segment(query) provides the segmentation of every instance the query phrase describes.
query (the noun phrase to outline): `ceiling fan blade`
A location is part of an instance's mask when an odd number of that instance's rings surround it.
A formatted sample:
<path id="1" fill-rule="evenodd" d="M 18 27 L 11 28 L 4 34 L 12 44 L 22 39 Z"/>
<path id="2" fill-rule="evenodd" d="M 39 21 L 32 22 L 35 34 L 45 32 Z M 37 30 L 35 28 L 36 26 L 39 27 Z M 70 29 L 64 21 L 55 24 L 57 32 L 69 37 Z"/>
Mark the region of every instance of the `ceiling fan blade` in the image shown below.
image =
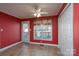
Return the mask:
<path id="1" fill-rule="evenodd" d="M 39 12 L 41 11 L 41 8 L 40 8 L 36 11 Z"/>
<path id="2" fill-rule="evenodd" d="M 40 9 L 36 10 L 32 10 L 33 13 L 38 13 L 42 10 Z"/>
<path id="3" fill-rule="evenodd" d="M 37 12 L 33 10 L 30 12 L 35 13 Z"/>
<path id="4" fill-rule="evenodd" d="M 48 12 L 40 12 L 40 14 L 48 14 Z"/>

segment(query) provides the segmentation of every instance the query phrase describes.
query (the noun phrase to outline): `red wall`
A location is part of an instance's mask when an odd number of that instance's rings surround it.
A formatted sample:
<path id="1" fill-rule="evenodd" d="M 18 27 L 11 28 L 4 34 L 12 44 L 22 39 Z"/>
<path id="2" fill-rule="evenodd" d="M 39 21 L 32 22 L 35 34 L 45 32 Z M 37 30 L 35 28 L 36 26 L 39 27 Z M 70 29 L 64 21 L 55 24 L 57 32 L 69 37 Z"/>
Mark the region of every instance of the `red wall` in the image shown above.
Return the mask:
<path id="1" fill-rule="evenodd" d="M 2 33 L 0 30 L 0 40 L 1 44 L 0 42 L 0 48 L 2 48 L 6 46 L 10 45 L 17 42 L 21 40 L 20 36 L 21 38 L 20 33 L 20 23 L 19 19 L 16 18 L 9 15 L 5 14 L 1 12 L 0 13 L 0 29 L 3 28 L 4 30 Z"/>
<path id="2" fill-rule="evenodd" d="M 27 21 L 25 20 L 30 21 L 30 30 L 31 28 L 30 37 L 30 41 L 32 42 L 36 42 L 41 43 L 39 42 L 43 43 L 54 44 L 58 44 L 58 16 L 48 16 L 46 17 L 40 17 L 40 20 L 42 18 L 46 19 L 50 19 L 51 17 L 52 21 L 52 24 L 53 28 L 52 33 L 53 31 L 52 37 L 53 37 L 52 41 L 39 40 L 34 40 L 33 37 L 33 23 L 36 18 L 32 18 L 21 20 L 23 21 Z"/>
<path id="3" fill-rule="evenodd" d="M 74 55 L 78 55 L 79 57 L 79 4 L 74 4 L 73 9 L 74 7 L 73 13 L 74 19 L 73 17 L 74 21 L 73 20 L 74 23 L 74 47 L 75 51 L 74 49 Z"/>

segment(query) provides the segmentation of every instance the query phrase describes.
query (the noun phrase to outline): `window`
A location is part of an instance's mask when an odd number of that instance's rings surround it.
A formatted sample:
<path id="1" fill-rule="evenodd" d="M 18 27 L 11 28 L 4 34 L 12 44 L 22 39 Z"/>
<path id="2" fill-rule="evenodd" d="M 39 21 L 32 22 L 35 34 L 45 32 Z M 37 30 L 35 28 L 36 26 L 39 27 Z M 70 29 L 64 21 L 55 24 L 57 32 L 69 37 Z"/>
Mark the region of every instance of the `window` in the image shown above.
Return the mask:
<path id="1" fill-rule="evenodd" d="M 46 40 L 49 41 L 47 40 L 51 41 L 52 39 L 52 20 L 48 19 L 50 20 L 38 20 L 34 22 L 34 39 L 37 40 Z"/>

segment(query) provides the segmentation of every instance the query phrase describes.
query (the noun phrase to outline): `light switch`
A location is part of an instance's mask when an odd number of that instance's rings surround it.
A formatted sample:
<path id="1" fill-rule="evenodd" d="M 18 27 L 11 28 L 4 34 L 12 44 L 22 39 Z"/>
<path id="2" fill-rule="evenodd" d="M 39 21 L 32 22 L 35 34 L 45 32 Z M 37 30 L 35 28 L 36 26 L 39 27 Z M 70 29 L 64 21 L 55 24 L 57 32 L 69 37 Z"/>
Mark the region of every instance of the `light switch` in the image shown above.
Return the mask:
<path id="1" fill-rule="evenodd" d="M 1 32 L 5 30 L 1 29 L 0 29 Z"/>

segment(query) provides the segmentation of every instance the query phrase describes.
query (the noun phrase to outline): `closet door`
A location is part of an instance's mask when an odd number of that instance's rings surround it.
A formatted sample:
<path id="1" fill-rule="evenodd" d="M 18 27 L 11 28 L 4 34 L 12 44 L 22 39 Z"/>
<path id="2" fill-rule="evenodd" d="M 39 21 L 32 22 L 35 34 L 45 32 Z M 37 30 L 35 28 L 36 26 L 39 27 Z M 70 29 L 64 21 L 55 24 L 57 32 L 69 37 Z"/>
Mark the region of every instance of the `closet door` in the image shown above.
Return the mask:
<path id="1" fill-rule="evenodd" d="M 66 8 L 59 17 L 58 22 L 58 28 L 59 26 L 58 30 L 59 34 L 58 32 L 59 40 L 58 38 L 59 42 L 59 47 L 61 51 L 63 54 L 64 55 L 68 55 L 66 56 L 73 55 L 73 6 L 74 5 L 70 4 L 66 6 Z"/>

